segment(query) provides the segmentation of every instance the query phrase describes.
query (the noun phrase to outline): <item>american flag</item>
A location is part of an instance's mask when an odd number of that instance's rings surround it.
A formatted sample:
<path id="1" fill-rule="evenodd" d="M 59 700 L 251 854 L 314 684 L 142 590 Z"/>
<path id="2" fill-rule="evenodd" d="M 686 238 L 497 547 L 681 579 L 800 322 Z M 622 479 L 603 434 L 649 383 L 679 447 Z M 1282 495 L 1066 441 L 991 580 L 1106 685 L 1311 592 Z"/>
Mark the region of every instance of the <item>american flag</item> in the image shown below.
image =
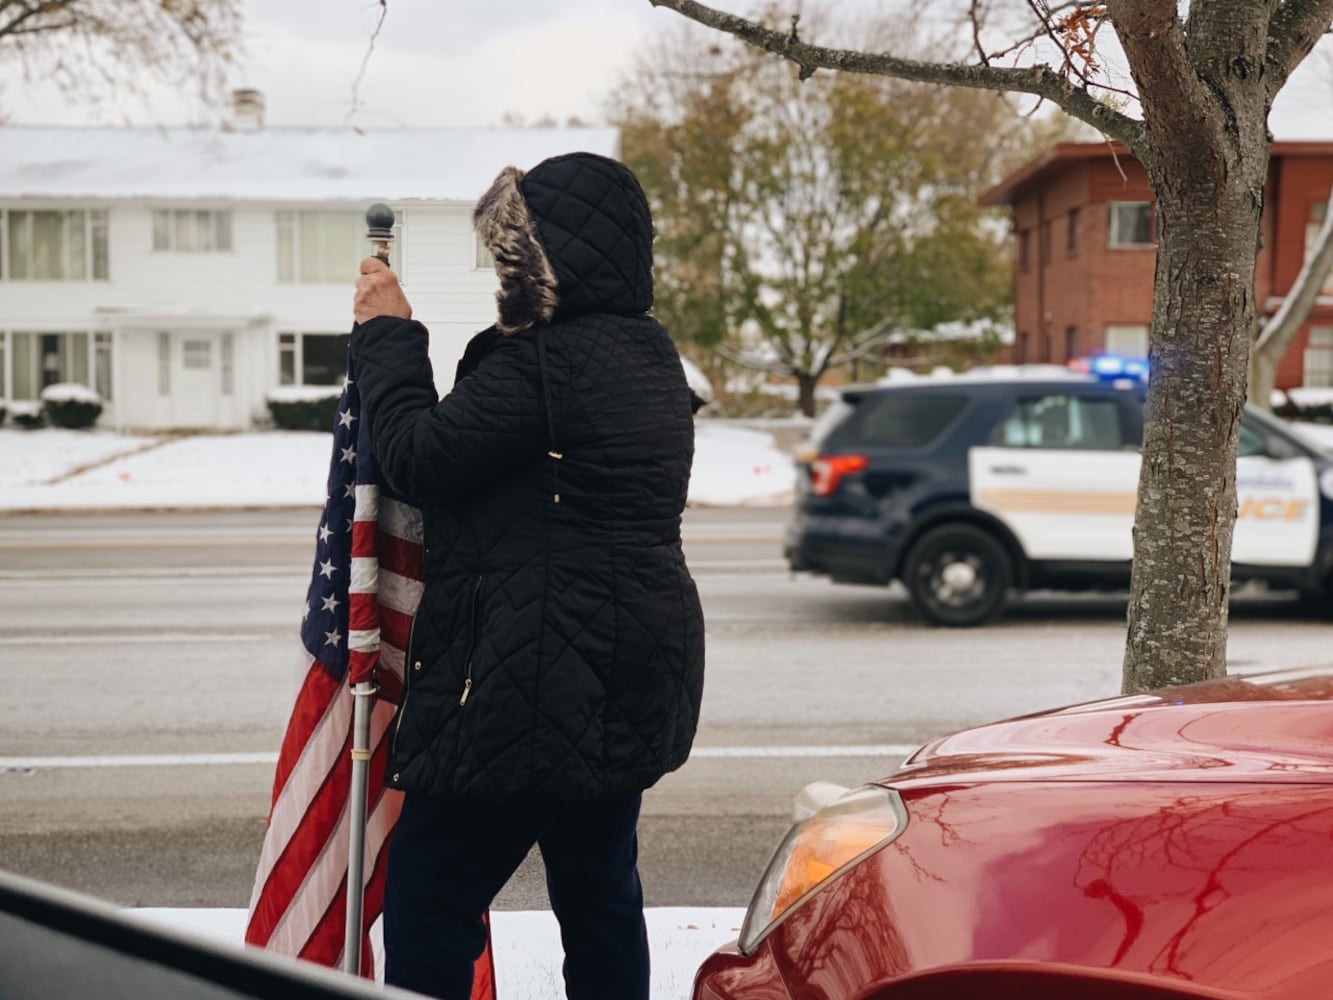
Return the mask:
<path id="1" fill-rule="evenodd" d="M 245 942 L 332 967 L 342 967 L 349 845 L 349 801 L 353 731 L 353 685 L 371 680 L 380 688 L 372 708 L 365 850 L 361 971 L 374 978 L 368 930 L 382 910 L 388 841 L 401 807 L 401 794 L 384 787 L 391 720 L 403 689 L 403 667 L 412 621 L 423 590 L 423 544 L 421 511 L 393 496 L 381 484 L 350 366 L 338 405 L 326 502 L 317 533 L 315 560 L 300 632 L 303 647 L 301 683 L 279 754 L 270 814 L 254 886 Z M 473 1000 L 494 1000 L 494 974 L 488 927 L 487 946 L 474 971 Z"/>

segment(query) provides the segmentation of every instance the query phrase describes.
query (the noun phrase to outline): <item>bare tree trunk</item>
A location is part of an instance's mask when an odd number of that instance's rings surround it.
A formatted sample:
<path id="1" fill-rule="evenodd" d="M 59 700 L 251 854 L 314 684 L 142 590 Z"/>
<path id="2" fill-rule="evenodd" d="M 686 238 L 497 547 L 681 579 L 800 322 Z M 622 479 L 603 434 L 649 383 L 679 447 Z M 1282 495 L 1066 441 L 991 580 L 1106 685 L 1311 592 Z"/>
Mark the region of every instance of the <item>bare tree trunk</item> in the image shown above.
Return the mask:
<path id="1" fill-rule="evenodd" d="M 800 412 L 807 417 L 815 417 L 816 407 L 815 391 L 818 379 L 814 375 L 807 373 L 797 373 L 796 377 L 798 384 L 798 399 Z"/>
<path id="2" fill-rule="evenodd" d="M 1124 683 L 1126 693 L 1225 675 L 1231 544 L 1237 511 L 1236 458 L 1239 420 L 1245 400 L 1249 341 L 1255 320 L 1253 281 L 1266 154 L 1224 190 L 1198 175 L 1185 185 L 1172 177 L 1157 184 L 1160 221 L 1145 436 L 1137 513 Z"/>

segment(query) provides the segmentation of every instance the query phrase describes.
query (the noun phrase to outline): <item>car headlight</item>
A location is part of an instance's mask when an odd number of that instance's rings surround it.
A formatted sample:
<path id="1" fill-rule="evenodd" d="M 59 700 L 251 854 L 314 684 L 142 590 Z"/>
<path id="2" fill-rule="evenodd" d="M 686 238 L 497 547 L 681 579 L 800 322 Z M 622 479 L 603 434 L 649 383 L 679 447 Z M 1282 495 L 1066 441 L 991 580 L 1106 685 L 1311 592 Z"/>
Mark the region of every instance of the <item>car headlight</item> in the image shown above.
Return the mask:
<path id="1" fill-rule="evenodd" d="M 1327 498 L 1333 499 L 1333 468 L 1328 468 L 1321 473 L 1318 480 L 1321 493 Z"/>
<path id="2" fill-rule="evenodd" d="M 749 954 L 800 904 L 841 873 L 872 852 L 896 839 L 907 827 L 907 812 L 898 794 L 891 789 L 870 785 L 846 792 L 793 825 L 778 846 L 754 894 L 741 929 L 738 945 L 742 953 Z"/>

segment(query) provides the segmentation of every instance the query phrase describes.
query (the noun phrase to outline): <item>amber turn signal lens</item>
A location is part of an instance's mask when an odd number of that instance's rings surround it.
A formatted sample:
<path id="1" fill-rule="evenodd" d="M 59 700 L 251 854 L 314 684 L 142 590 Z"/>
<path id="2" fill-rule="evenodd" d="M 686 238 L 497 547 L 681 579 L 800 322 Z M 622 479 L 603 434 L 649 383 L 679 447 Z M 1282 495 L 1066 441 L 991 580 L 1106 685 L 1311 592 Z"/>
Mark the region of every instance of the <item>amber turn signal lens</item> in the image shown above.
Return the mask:
<path id="1" fill-rule="evenodd" d="M 871 785 L 849 791 L 808 818 L 795 824 L 778 846 L 753 897 L 738 941 L 741 952 L 750 953 L 792 910 L 843 871 L 873 851 L 891 842 L 907 828 L 907 813 L 898 795 L 891 789 Z"/>

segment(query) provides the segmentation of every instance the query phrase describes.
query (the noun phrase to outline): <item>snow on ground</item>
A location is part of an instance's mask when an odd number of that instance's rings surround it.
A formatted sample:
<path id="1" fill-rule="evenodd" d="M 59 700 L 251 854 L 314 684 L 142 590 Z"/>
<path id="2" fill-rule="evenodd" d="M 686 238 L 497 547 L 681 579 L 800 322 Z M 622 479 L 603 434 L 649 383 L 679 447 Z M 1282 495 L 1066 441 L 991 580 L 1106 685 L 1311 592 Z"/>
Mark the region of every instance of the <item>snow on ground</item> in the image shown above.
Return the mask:
<path id="1" fill-rule="evenodd" d="M 761 431 L 728 426 L 719 422 L 702 421 L 696 424 L 696 446 L 690 484 L 689 499 L 692 504 L 702 506 L 784 505 L 793 501 L 796 478 L 795 468 L 791 457 L 777 448 L 771 435 Z"/>
<path id="2" fill-rule="evenodd" d="M 736 938 L 745 912 L 740 908 L 650 908 L 646 912 L 652 967 L 651 1000 L 685 1000 L 689 997 L 695 971 L 709 953 Z M 497 1000 L 546 1000 L 563 995 L 561 972 L 562 953 L 556 920 L 550 911 L 496 911 L 492 913 L 492 939 L 496 970 Z M 241 944 L 247 911 L 240 909 L 140 909 L 131 912 L 157 924 L 218 942 Z M 371 931 L 378 976 L 382 980 L 382 949 L 378 922 Z"/>
<path id="3" fill-rule="evenodd" d="M 130 437 L 99 431 L 42 430 L 0 430 L 0 509 L 106 509 L 178 507 L 317 506 L 324 502 L 331 442 L 329 434 L 313 432 L 276 432 L 151 438 Z M 725 426 L 721 421 L 700 421 L 689 500 L 703 506 L 789 503 L 795 482 L 794 466 L 766 433 Z M 67 477 L 72 470 L 100 462 L 97 466 Z"/>
<path id="4" fill-rule="evenodd" d="M 103 431 L 80 431 L 48 429 L 39 431 L 0 430 L 0 487 L 7 501 L 10 489 L 31 484 L 43 484 L 76 468 L 136 449 L 152 442 L 152 438 L 127 436 Z"/>

